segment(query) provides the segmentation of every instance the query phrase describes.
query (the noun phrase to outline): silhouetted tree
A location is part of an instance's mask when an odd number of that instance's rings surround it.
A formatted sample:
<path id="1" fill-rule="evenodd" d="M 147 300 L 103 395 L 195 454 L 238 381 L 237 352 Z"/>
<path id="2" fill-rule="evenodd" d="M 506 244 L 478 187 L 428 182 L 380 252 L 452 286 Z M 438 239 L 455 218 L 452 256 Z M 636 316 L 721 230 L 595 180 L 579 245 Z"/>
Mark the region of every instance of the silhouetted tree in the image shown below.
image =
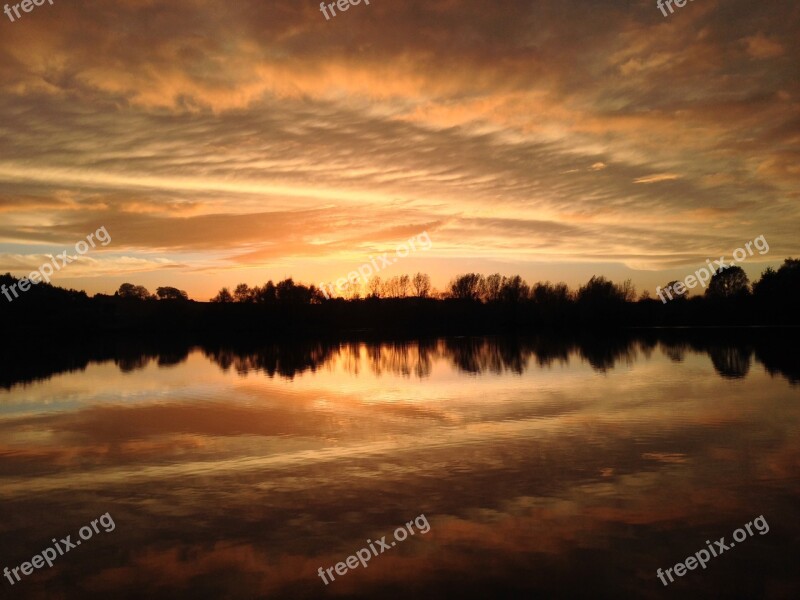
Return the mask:
<path id="1" fill-rule="evenodd" d="M 419 298 L 427 298 L 431 292 L 431 281 L 429 275 L 418 272 L 412 279 L 412 285 L 415 296 Z"/>
<path id="2" fill-rule="evenodd" d="M 528 284 L 518 275 L 508 278 L 503 277 L 502 285 L 500 292 L 500 299 L 504 302 L 513 304 L 518 303 L 528 298 L 530 291 Z"/>
<path id="3" fill-rule="evenodd" d="M 706 290 L 705 294 L 707 297 L 716 299 L 725 298 L 741 297 L 749 294 L 749 281 L 746 274 L 742 268 L 737 266 L 731 266 L 726 269 L 722 269 L 713 275 Z"/>
<path id="4" fill-rule="evenodd" d="M 21 281 L 9 275 L 0 276 L 0 313 L 6 325 L 21 327 L 36 315 L 47 314 L 47 302 L 58 308 L 51 320 L 61 319 L 75 329 L 97 324 L 98 330 L 192 331 L 200 325 L 209 331 L 270 332 L 276 335 L 317 332 L 387 331 L 426 334 L 445 332 L 503 332 L 578 327 L 708 325 L 798 325 L 798 314 L 794 306 L 800 293 L 800 260 L 787 259 L 779 269 L 766 269 L 754 287 L 753 298 L 737 296 L 746 293 L 749 286 L 745 274 L 735 266 L 715 277 L 709 295 L 688 301 L 673 292 L 674 303 L 683 302 L 677 310 L 654 300 L 633 304 L 635 290 L 629 281 L 618 285 L 602 277 L 593 277 L 574 294 L 565 284 L 535 283 L 531 290 L 520 276 L 465 274 L 455 278 L 441 295 L 430 289 L 430 278 L 423 274 L 394 277 L 383 285 L 378 277 L 368 283 L 372 293 L 400 299 L 408 293 L 445 300 L 461 298 L 467 302 L 381 302 L 377 296 L 368 302 L 348 301 L 338 298 L 329 302 L 318 288 L 295 283 L 291 278 L 275 284 L 271 281 L 262 287 L 239 284 L 235 296 L 225 287 L 210 301 L 217 304 L 238 302 L 238 307 L 207 307 L 205 303 L 185 302 L 177 305 L 152 299 L 187 298 L 184 291 L 163 285 L 152 298 L 145 287 L 124 283 L 114 297 L 98 293 L 90 302 L 85 293 L 66 290 L 42 283 L 31 287 L 20 301 L 8 302 L 2 297 Z M 149 299 L 141 303 L 130 300 Z M 677 287 L 676 281 L 666 287 Z"/>
<path id="5" fill-rule="evenodd" d="M 403 298 L 408 296 L 409 292 L 410 284 L 410 277 L 407 275 L 403 275 L 399 277 L 398 285 L 399 297 Z"/>
<path id="6" fill-rule="evenodd" d="M 351 281 L 349 286 L 347 290 L 347 298 L 353 300 L 357 300 L 361 299 L 362 291 L 362 283 L 356 279 L 355 281 Z"/>
<path id="7" fill-rule="evenodd" d="M 408 275 L 402 276 L 395 276 L 385 282 L 382 287 L 382 296 L 392 298 L 402 298 L 407 296 L 410 283 L 410 279 Z"/>
<path id="8" fill-rule="evenodd" d="M 451 298 L 458 299 L 466 299 L 478 301 L 484 294 L 484 289 L 485 281 L 482 275 L 474 273 L 469 273 L 458 277 L 450 283 L 448 293 Z"/>
<path id="9" fill-rule="evenodd" d="M 378 275 L 369 280 L 368 285 L 368 293 L 370 297 L 377 298 L 381 297 L 382 288 L 382 284 L 381 279 Z"/>
<path id="10" fill-rule="evenodd" d="M 234 302 L 234 299 L 227 287 L 223 287 L 214 298 L 211 299 L 211 302 L 216 303 L 230 303 Z"/>
<path id="11" fill-rule="evenodd" d="M 188 295 L 185 291 L 172 287 L 159 287 L 156 291 L 157 297 L 161 300 L 188 300 Z"/>
<path id="12" fill-rule="evenodd" d="M 496 302 L 500 300 L 503 283 L 504 278 L 497 272 L 486 277 L 483 292 L 483 300 L 486 302 Z"/>
<path id="13" fill-rule="evenodd" d="M 279 302 L 286 304 L 292 303 L 295 285 L 292 278 L 288 278 L 281 281 L 276 285 L 276 296 Z"/>
<path id="14" fill-rule="evenodd" d="M 620 288 L 604 277 L 600 276 L 593 276 L 586 285 L 580 287 L 576 297 L 577 301 L 582 304 L 602 304 L 606 303 L 624 301 L 623 293 Z"/>
<path id="15" fill-rule="evenodd" d="M 658 297 L 662 302 L 666 301 L 675 300 L 683 301 L 688 299 L 687 292 L 688 292 L 687 288 L 682 284 L 684 283 L 674 280 L 668 283 L 658 291 Z M 677 283 L 681 283 L 681 291 L 679 294 L 675 287 Z"/>
<path id="16" fill-rule="evenodd" d="M 381 298 L 393 298 L 397 292 L 397 278 L 393 277 L 386 280 L 381 283 L 380 294 Z"/>
<path id="17" fill-rule="evenodd" d="M 136 285 L 129 283 L 123 283 L 117 292 L 120 297 L 125 298 L 130 298 L 142 300 L 150 298 L 150 293 L 145 287 Z"/>
<path id="18" fill-rule="evenodd" d="M 760 279 L 753 284 L 753 293 L 759 300 L 779 300 L 786 303 L 790 300 L 796 302 L 800 297 L 800 259 L 787 258 L 777 271 L 769 267 L 763 272 Z"/>
<path id="19" fill-rule="evenodd" d="M 572 294 L 565 283 L 560 283 L 553 285 L 549 282 L 541 283 L 534 284 L 530 295 L 532 300 L 537 304 L 544 305 L 569 304 L 572 300 Z"/>
<path id="20" fill-rule="evenodd" d="M 323 303 L 326 299 L 321 289 L 312 284 L 309 288 L 309 300 L 311 304 L 319 304 Z"/>
<path id="21" fill-rule="evenodd" d="M 254 288 L 253 293 L 253 298 L 256 303 L 270 305 L 274 305 L 277 300 L 276 286 L 270 279 L 265 285 L 259 288 Z"/>
<path id="22" fill-rule="evenodd" d="M 278 302 L 284 305 L 299 305 L 310 304 L 312 299 L 313 294 L 311 289 L 303 285 L 295 284 L 292 278 L 287 278 L 277 284 L 276 291 Z"/>
<path id="23" fill-rule="evenodd" d="M 626 279 L 623 283 L 616 286 L 619 293 L 621 299 L 626 302 L 631 302 L 635 301 L 636 297 L 636 291 L 631 279 Z"/>
<path id="24" fill-rule="evenodd" d="M 248 284 L 242 283 L 237 285 L 233 293 L 234 300 L 239 303 L 249 303 L 255 301 L 254 292 L 256 290 L 249 288 Z"/>
<path id="25" fill-rule="evenodd" d="M 771 298 L 777 296 L 779 293 L 779 280 L 778 273 L 771 267 L 767 267 L 762 273 L 760 279 L 753 283 L 753 294 L 759 298 Z"/>

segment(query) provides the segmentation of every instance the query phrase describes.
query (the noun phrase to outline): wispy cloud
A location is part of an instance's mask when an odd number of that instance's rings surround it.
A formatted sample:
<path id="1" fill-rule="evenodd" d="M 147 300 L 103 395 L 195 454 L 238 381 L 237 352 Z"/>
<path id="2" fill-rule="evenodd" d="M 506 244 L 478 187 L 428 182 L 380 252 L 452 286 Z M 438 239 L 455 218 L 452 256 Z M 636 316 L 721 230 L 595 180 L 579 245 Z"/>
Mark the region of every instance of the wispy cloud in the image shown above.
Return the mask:
<path id="1" fill-rule="evenodd" d="M 674 180 L 680 178 L 680 176 L 676 174 L 670 173 L 662 173 L 638 178 L 634 180 L 634 183 L 639 184 L 648 184 Z"/>
<path id="2" fill-rule="evenodd" d="M 764 232 L 774 244 L 774 255 L 798 253 L 795 231 L 800 212 L 797 136 L 800 116 L 796 3 L 780 0 L 765 5 L 742 0 L 696 3 L 668 23 L 649 5 L 602 6 L 582 0 L 549 3 L 514 0 L 493 5 L 446 0 L 382 3 L 327 23 L 313 4 L 241 1 L 222 10 L 209 0 L 179 0 L 168 4 L 88 1 L 78 4 L 60 3 L 26 20 L 0 25 L 0 111 L 4 122 L 0 150 L 0 252 L 36 254 L 39 243 L 66 244 L 105 223 L 114 233 L 114 251 L 147 261 L 162 254 L 186 269 L 169 267 L 170 282 L 214 264 L 214 278 L 183 280 L 196 297 L 233 280 L 239 268 L 263 269 L 252 276 L 294 276 L 311 280 L 341 271 L 366 245 L 379 243 L 387 222 L 411 229 L 420 223 L 438 223 L 436 246 L 425 260 L 442 274 L 461 268 L 454 256 L 538 278 L 542 260 L 570 260 L 579 266 L 573 277 L 587 279 L 604 259 L 622 268 L 664 269 L 677 253 L 685 263 Z"/>

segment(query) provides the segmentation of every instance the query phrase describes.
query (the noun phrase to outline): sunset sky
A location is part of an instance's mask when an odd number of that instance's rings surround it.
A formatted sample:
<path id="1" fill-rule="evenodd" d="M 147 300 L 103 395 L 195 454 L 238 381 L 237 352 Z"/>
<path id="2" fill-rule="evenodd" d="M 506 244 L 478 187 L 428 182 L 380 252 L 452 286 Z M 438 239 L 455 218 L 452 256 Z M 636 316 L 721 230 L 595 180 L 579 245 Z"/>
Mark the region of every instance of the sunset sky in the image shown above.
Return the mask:
<path id="1" fill-rule="evenodd" d="M 763 234 L 771 249 L 742 264 L 752 281 L 765 267 L 800 254 L 800 4 L 791 0 L 694 0 L 665 19 L 653 0 L 604 1 L 588 0 L 370 0 L 326 21 L 314 0 L 111 0 L 53 0 L 13 21 L 0 13 L 0 272 L 23 276 L 96 230 L 104 225 L 113 240 L 65 268 L 54 284 L 110 294 L 124 282 L 185 288 L 194 299 L 207 300 L 221 287 L 289 277 L 308 283 L 334 280 L 421 232 L 428 232 L 433 245 L 380 272 L 381 277 L 424 271 L 441 290 L 455 274 L 474 271 L 580 284 L 594 274 L 633 281 L 639 292 L 681 278 Z"/>

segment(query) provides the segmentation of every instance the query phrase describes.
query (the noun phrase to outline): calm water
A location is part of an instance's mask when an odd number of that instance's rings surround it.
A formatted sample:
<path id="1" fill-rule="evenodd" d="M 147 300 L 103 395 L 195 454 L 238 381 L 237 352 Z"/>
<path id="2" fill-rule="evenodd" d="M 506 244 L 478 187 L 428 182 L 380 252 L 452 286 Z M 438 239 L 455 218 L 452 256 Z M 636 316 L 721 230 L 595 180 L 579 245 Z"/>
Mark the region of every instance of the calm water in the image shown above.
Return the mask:
<path id="1" fill-rule="evenodd" d="M 788 335 L 708 342 L 650 333 L 640 338 L 570 341 L 467 338 L 418 342 L 169 347 L 50 348 L 5 357 L 0 384 L 0 567 L 15 568 L 68 535 L 76 542 L 80 528 L 108 512 L 116 528 L 99 531 L 53 562 L 12 585 L 2 577 L 4 598 L 525 598 L 800 597 L 797 551 L 800 538 L 800 370 L 796 350 L 777 344 Z M 770 532 L 752 536 L 665 587 L 655 575 L 724 536 L 729 544 L 733 531 L 763 514 Z M 431 529 L 414 535 L 327 585 L 318 575 L 367 545 L 423 514 Z"/>

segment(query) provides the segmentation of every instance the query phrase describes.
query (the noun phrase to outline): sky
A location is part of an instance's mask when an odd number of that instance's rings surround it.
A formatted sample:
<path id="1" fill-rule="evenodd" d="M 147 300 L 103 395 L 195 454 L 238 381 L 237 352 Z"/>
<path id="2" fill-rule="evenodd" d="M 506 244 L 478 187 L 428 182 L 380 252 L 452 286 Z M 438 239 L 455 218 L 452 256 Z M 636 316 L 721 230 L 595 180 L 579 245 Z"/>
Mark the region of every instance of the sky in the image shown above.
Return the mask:
<path id="1" fill-rule="evenodd" d="M 205 0 L 54 0 L 12 19 L 0 13 L 0 271 L 24 276 L 64 250 L 77 259 L 53 277 L 56 285 L 110 294 L 123 283 L 184 288 L 193 299 L 207 300 L 221 287 L 289 278 L 308 283 L 334 280 L 423 233 L 431 238 L 430 248 L 413 250 L 378 273 L 383 278 L 422 271 L 442 290 L 453 276 L 467 272 L 519 274 L 529 281 L 563 281 L 575 288 L 595 275 L 632 280 L 640 293 L 687 275 L 763 234 L 770 249 L 742 263 L 752 281 L 768 266 L 800 254 L 797 232 L 800 219 L 800 7 L 795 1 L 694 0 L 665 17 L 653 1 L 538 0 L 371 0 L 327 19 L 313 0 L 238 0 L 234 3 Z M 77 258 L 74 245 L 104 226 L 113 240 Z"/>

